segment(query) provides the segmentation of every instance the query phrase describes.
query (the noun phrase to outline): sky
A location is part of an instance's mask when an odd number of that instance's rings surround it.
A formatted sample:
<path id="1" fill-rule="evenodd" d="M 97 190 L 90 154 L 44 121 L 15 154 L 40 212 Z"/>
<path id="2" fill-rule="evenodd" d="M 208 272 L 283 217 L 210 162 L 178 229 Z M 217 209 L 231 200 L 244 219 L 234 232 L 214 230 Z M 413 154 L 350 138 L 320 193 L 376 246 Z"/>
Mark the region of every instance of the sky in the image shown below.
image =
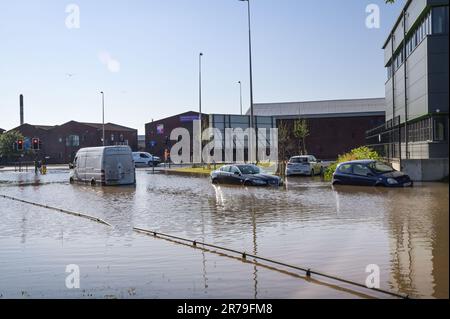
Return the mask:
<path id="1" fill-rule="evenodd" d="M 206 113 L 239 113 L 239 80 L 243 83 L 244 113 L 249 107 L 249 76 L 247 3 L 236 0 L 40 0 L 0 0 L 0 128 L 11 129 L 19 125 L 19 95 L 23 93 L 25 100 L 25 122 L 37 125 L 59 125 L 71 120 L 90 122 L 102 122 L 101 90 L 105 92 L 105 121 L 136 128 L 143 134 L 145 123 L 183 112 L 198 110 L 198 83 L 199 53 L 203 52 L 202 69 L 202 110 Z M 383 0 L 251 0 L 254 103 L 261 103 L 379 97 L 384 97 L 386 75 L 382 45 L 401 10 L 404 0 L 388 6 Z M 380 28 L 366 28 L 366 6 L 376 4 L 380 9 Z M 76 21 L 76 9 L 79 9 L 79 26 Z"/>

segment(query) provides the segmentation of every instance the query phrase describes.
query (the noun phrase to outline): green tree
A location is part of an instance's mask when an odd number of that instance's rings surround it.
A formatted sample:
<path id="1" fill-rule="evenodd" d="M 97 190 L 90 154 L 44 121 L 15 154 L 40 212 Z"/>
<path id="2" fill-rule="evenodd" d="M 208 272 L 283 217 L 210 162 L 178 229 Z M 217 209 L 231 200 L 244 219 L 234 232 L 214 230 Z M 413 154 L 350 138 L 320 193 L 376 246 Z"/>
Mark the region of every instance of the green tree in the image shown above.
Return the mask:
<path id="1" fill-rule="evenodd" d="M 293 131 L 294 135 L 298 140 L 298 149 L 301 154 L 305 155 L 307 154 L 306 143 L 306 137 L 310 134 L 307 122 L 305 119 L 301 119 L 294 122 L 294 129 Z"/>
<path id="2" fill-rule="evenodd" d="M 0 158 L 8 160 L 11 159 L 15 159 L 20 156 L 21 153 L 17 151 L 14 147 L 16 141 L 20 139 L 24 139 L 23 135 L 20 132 L 16 131 L 10 131 L 4 133 L 0 135 Z"/>

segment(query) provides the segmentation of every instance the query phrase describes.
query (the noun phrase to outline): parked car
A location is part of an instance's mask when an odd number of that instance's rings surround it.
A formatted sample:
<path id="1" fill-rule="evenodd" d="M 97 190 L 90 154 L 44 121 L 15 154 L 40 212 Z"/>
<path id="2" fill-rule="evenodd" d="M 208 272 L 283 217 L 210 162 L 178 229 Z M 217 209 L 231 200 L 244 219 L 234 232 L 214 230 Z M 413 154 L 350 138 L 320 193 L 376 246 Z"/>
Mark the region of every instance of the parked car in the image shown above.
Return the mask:
<path id="1" fill-rule="evenodd" d="M 255 165 L 249 165 L 230 165 L 224 166 L 218 170 L 211 172 L 211 179 L 212 183 L 217 184 L 229 184 L 251 186 L 279 186 L 284 184 L 281 178 L 277 176 L 262 173 L 259 167 Z"/>
<path id="2" fill-rule="evenodd" d="M 84 182 L 93 185 L 128 185 L 135 184 L 136 179 L 135 172 L 135 168 L 131 148 L 128 146 L 109 146 L 105 147 L 82 148 L 77 153 L 74 160 L 70 165 L 70 182 Z"/>
<path id="3" fill-rule="evenodd" d="M 161 159 L 158 157 L 146 152 L 133 152 L 133 158 L 136 166 L 141 165 L 152 166 L 156 166 L 161 163 Z"/>
<path id="4" fill-rule="evenodd" d="M 352 161 L 339 164 L 337 167 L 332 180 L 333 185 L 349 185 L 372 186 L 399 187 L 408 187 L 413 186 L 413 182 L 407 174 L 397 171 L 387 164 L 379 161 L 371 160 L 360 160 L 358 161 Z"/>
<path id="5" fill-rule="evenodd" d="M 316 157 L 311 155 L 305 155 L 303 156 L 295 156 L 290 159 L 287 165 L 286 170 L 286 176 L 299 175 L 303 175 L 314 176 L 318 174 L 321 175 L 324 170 L 324 166 L 322 161 L 316 159 Z"/>

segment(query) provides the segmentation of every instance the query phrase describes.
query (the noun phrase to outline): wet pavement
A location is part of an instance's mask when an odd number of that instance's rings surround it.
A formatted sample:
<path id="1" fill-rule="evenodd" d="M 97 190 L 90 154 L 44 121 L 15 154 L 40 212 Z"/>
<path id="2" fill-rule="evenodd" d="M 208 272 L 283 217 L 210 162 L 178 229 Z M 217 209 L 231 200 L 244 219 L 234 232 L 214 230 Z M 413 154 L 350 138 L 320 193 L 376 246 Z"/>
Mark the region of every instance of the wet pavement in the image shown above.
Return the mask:
<path id="1" fill-rule="evenodd" d="M 215 244 L 332 274 L 362 283 L 367 279 L 366 266 L 373 264 L 379 266 L 381 288 L 419 298 L 448 298 L 448 238 L 449 193 L 448 184 L 431 183 L 417 184 L 414 188 L 398 189 L 344 187 L 334 188 L 319 178 L 290 178 L 284 188 L 248 188 L 211 185 L 207 178 L 164 174 L 139 169 L 137 173 L 137 187 L 94 187 L 68 183 L 68 171 L 51 171 L 45 176 L 36 176 L 32 173 L 0 172 L 0 194 L 96 216 L 110 223 L 112 227 L 54 211 L 0 198 L 0 298 L 280 298 L 364 298 L 367 291 L 318 278 L 306 279 L 302 272 L 288 273 L 280 267 L 272 269 L 133 232 L 133 226 Z M 65 268 L 69 263 L 80 266 L 81 289 L 67 289 Z M 374 297 L 389 297 L 384 295 L 369 293 Z"/>

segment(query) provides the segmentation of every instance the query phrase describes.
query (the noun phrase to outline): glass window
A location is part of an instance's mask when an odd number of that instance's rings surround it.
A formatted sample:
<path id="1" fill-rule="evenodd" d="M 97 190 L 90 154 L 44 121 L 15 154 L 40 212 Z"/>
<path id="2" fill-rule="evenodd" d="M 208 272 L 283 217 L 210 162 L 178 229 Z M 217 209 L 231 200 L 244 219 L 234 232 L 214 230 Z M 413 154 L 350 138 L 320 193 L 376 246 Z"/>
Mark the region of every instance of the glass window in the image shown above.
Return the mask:
<path id="1" fill-rule="evenodd" d="M 351 164 L 342 164 L 344 165 L 340 165 L 338 170 L 339 170 L 340 173 L 347 174 L 351 174 L 352 172 L 352 168 Z"/>
<path id="2" fill-rule="evenodd" d="M 230 171 L 232 174 L 236 174 L 236 173 L 240 174 L 240 171 L 237 167 L 233 166 L 232 166 L 230 170 Z"/>
<path id="3" fill-rule="evenodd" d="M 446 32 L 447 26 L 446 27 L 448 16 L 448 7 L 441 6 L 443 7 L 437 7 L 433 8 L 433 19 L 432 17 L 433 34 L 441 34 Z"/>
<path id="4" fill-rule="evenodd" d="M 230 166 L 223 166 L 220 170 L 220 171 L 225 172 L 229 172 L 230 170 Z"/>
<path id="5" fill-rule="evenodd" d="M 371 173 L 370 169 L 366 166 L 362 164 L 357 164 L 353 165 L 353 173 L 354 175 L 363 176 L 367 176 L 369 172 L 370 173 Z"/>
<path id="6" fill-rule="evenodd" d="M 445 123 L 444 119 L 435 119 L 434 122 L 434 140 L 437 141 L 445 141 L 445 130 Z"/>
<path id="7" fill-rule="evenodd" d="M 390 165 L 380 162 L 376 162 L 369 164 L 369 166 L 374 172 L 378 173 L 382 173 L 393 172 L 394 170 Z"/>
<path id="8" fill-rule="evenodd" d="M 75 147 L 79 146 L 79 136 L 77 135 L 71 135 L 67 137 L 66 138 L 66 146 L 70 146 Z"/>
<path id="9" fill-rule="evenodd" d="M 304 157 L 295 157 L 291 158 L 289 162 L 292 163 L 306 163 L 308 162 L 308 158 Z"/>
<path id="10" fill-rule="evenodd" d="M 233 124 L 237 123 L 242 124 L 248 124 L 250 119 L 249 118 L 248 116 L 241 116 L 231 115 L 230 118 L 230 122 Z"/>
<path id="11" fill-rule="evenodd" d="M 253 165 L 241 165 L 239 166 L 236 167 L 244 174 L 247 175 L 259 174 L 260 173 L 260 169 L 257 166 Z"/>

